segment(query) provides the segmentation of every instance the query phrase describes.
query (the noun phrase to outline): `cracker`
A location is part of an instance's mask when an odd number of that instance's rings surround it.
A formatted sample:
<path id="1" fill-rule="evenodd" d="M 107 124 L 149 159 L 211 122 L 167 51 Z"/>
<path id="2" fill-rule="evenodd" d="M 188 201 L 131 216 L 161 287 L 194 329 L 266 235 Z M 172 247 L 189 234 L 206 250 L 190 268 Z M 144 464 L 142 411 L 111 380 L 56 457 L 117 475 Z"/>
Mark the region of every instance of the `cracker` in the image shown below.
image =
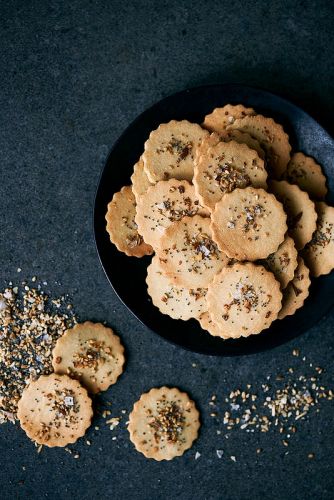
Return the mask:
<path id="1" fill-rule="evenodd" d="M 296 185 L 291 184 L 286 181 L 270 181 L 269 186 L 270 190 L 283 205 L 287 216 L 288 234 L 294 239 L 297 250 L 301 250 L 311 239 L 312 235 L 316 228 L 317 215 L 314 204 L 310 199 L 308 194 L 302 190 Z"/>
<path id="2" fill-rule="evenodd" d="M 286 230 L 286 216 L 281 203 L 276 200 L 275 196 L 261 189 L 248 187 L 244 189 L 237 189 L 224 195 L 221 201 L 217 203 L 211 217 L 212 222 L 211 226 L 213 238 L 217 243 L 219 248 L 231 258 L 253 261 L 266 258 L 277 250 L 279 246 L 283 241 Z"/>
<path id="3" fill-rule="evenodd" d="M 227 336 L 237 338 L 241 336 L 246 337 L 253 334 L 258 334 L 275 320 L 281 307 L 282 296 L 279 283 L 272 273 L 268 271 L 262 266 L 251 263 L 237 263 L 224 269 L 214 277 L 213 281 L 209 284 L 207 296 L 208 310 L 214 323 L 218 325 Z"/>
<path id="4" fill-rule="evenodd" d="M 194 440 L 197 438 L 200 425 L 199 418 L 199 413 L 194 403 L 187 394 L 176 388 L 161 387 L 152 389 L 148 393 L 142 394 L 139 400 L 135 403 L 132 411 L 129 416 L 128 430 L 130 434 L 130 439 L 137 450 L 147 458 L 151 458 L 158 461 L 165 460 L 170 460 L 181 455 L 192 446 Z"/>
<path id="5" fill-rule="evenodd" d="M 272 118 L 268 118 L 261 115 L 257 115 L 255 116 L 247 116 L 243 118 L 235 120 L 233 124 L 229 126 L 229 129 L 237 129 L 241 131 L 246 132 L 258 140 L 261 146 L 264 150 L 266 154 L 267 164 L 269 170 L 275 178 L 280 178 L 285 170 L 290 159 L 291 148 L 288 135 L 284 131 L 283 127 L 279 124 L 275 122 Z"/>
<path id="6" fill-rule="evenodd" d="M 152 131 L 148 139 L 145 144 L 145 149 L 142 157 L 144 162 L 144 168 L 150 182 L 154 183 L 160 180 L 167 180 L 171 178 L 191 181 L 193 176 L 194 164 L 194 157 L 196 148 L 200 143 L 204 137 L 208 135 L 208 131 L 204 130 L 197 124 L 193 124 L 186 120 L 178 121 L 173 120 L 168 123 L 160 125 L 156 130 Z"/>
<path id="7" fill-rule="evenodd" d="M 203 126 L 205 128 L 211 132 L 215 132 L 220 133 L 224 131 L 226 127 L 234 123 L 237 118 L 242 118 L 248 115 L 254 115 L 256 114 L 253 108 L 247 108 L 241 104 L 235 105 L 228 104 L 223 107 L 213 109 L 213 112 L 205 116 Z"/>
<path id="8" fill-rule="evenodd" d="M 207 310 L 201 314 L 199 318 L 197 318 L 200 324 L 201 328 L 207 331 L 210 335 L 226 339 L 231 338 L 227 335 L 225 335 L 223 329 L 216 324 L 212 319 L 210 314 Z"/>
<path id="9" fill-rule="evenodd" d="M 148 287 L 148 292 L 154 305 L 159 308 L 160 312 L 169 316 L 175 319 L 187 320 L 191 318 L 197 318 L 207 309 L 206 298 L 207 288 L 203 288 L 189 289 L 181 286 L 175 285 L 171 279 L 163 275 L 160 266 L 159 258 L 154 256 L 150 265 L 148 265 L 146 282 Z"/>
<path id="10" fill-rule="evenodd" d="M 125 359 L 124 356 L 124 349 L 120 341 L 119 337 L 115 335 L 112 329 L 106 327 L 100 323 L 93 323 L 88 321 L 81 324 L 77 324 L 72 328 L 67 330 L 64 335 L 58 339 L 53 351 L 53 356 L 52 363 L 54 371 L 59 374 L 66 374 L 78 380 L 87 388 L 90 393 L 96 393 L 107 390 L 110 385 L 115 383 L 122 372 Z"/>
<path id="11" fill-rule="evenodd" d="M 297 184 L 302 190 L 307 192 L 311 198 L 320 200 L 324 199 L 327 193 L 326 178 L 322 171 L 321 166 L 311 157 L 305 155 L 301 152 L 293 154 L 288 164 L 283 178 L 293 184 Z"/>
<path id="12" fill-rule="evenodd" d="M 290 237 L 286 237 L 282 244 L 278 248 L 276 252 L 268 256 L 265 260 L 261 262 L 267 269 L 273 273 L 275 277 L 280 283 L 282 289 L 286 288 L 289 282 L 293 279 L 295 271 L 297 267 L 297 261 L 298 253 L 295 247 L 294 240 Z"/>
<path id="13" fill-rule="evenodd" d="M 212 211 L 217 203 L 222 197 L 224 193 L 228 193 L 237 188 L 244 188 L 250 185 L 258 187 L 266 188 L 267 173 L 264 167 L 264 163 L 257 153 L 244 144 L 240 144 L 234 141 L 228 142 L 220 142 L 208 149 L 206 155 L 202 155 L 195 164 L 194 178 L 193 180 L 196 192 L 202 204 Z"/>
<path id="14" fill-rule="evenodd" d="M 212 279 L 214 275 L 220 271 L 224 266 L 228 264 L 228 259 L 225 254 L 220 251 L 212 238 L 210 226 L 210 220 L 197 215 L 193 217 L 185 217 L 179 221 L 175 222 L 168 227 L 160 240 L 160 246 L 157 250 L 161 268 L 164 274 L 173 277 L 174 283 L 183 286 L 190 288 L 205 288 Z"/>
<path id="15" fill-rule="evenodd" d="M 138 162 L 134 165 L 134 169 L 133 173 L 131 177 L 132 187 L 132 191 L 134 195 L 137 203 L 138 202 L 138 198 L 146 193 L 148 189 L 153 184 L 149 180 L 146 173 L 144 169 L 144 163 L 141 157 Z"/>
<path id="16" fill-rule="evenodd" d="M 30 439 L 41 445 L 52 447 L 62 447 L 75 442 L 84 435 L 91 422 L 93 414 L 92 407 L 92 402 L 87 393 L 86 389 L 82 387 L 78 381 L 72 379 L 66 375 L 51 374 L 42 376 L 31 382 L 23 392 L 18 404 L 18 410 L 17 415 L 21 426 Z"/>
<path id="17" fill-rule="evenodd" d="M 298 260 L 298 265 L 295 271 L 294 277 L 283 292 L 282 307 L 278 315 L 278 319 L 282 319 L 289 315 L 293 315 L 297 310 L 303 306 L 305 300 L 309 294 L 309 289 L 311 282 L 309 276 L 309 270 L 306 266 L 302 258 L 299 255 Z"/>
<path id="18" fill-rule="evenodd" d="M 303 255 L 304 258 L 312 276 L 316 277 L 330 273 L 334 267 L 334 207 L 329 206 L 323 202 L 317 202 L 315 205 L 318 217 L 316 230 L 309 244 L 305 248 Z"/>
<path id="19" fill-rule="evenodd" d="M 201 206 L 197 196 L 196 197 L 194 186 L 187 181 L 180 181 L 176 179 L 171 179 L 167 181 L 159 181 L 155 185 L 150 187 L 145 195 L 139 197 L 137 204 L 137 213 L 135 219 L 139 233 L 143 236 L 144 240 L 155 248 L 159 243 L 161 237 L 165 230 L 169 225 L 185 216 L 192 216 L 198 214 L 204 216 L 209 215 L 209 212 Z"/>
<path id="20" fill-rule="evenodd" d="M 153 251 L 152 247 L 144 242 L 143 237 L 138 233 L 137 226 L 135 222 L 136 206 L 135 198 L 132 191 L 131 186 L 125 186 L 119 192 L 115 193 L 111 201 L 108 205 L 106 217 L 107 224 L 106 228 L 112 243 L 114 243 L 118 250 L 129 256 L 140 257 L 147 255 L 151 255 Z"/>

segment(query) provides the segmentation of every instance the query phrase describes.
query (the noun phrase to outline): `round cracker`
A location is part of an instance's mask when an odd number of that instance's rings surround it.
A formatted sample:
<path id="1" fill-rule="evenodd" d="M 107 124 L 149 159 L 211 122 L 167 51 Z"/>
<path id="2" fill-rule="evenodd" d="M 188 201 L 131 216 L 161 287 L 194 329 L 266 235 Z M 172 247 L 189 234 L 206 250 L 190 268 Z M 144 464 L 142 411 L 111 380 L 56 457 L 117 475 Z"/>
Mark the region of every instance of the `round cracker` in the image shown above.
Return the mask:
<path id="1" fill-rule="evenodd" d="M 250 185 L 261 188 L 266 188 L 267 173 L 264 167 L 264 163 L 257 153 L 244 144 L 240 144 L 234 141 L 228 142 L 220 142 L 208 149 L 206 155 L 202 155 L 195 164 L 194 178 L 193 180 L 196 192 L 202 204 L 210 210 L 214 210 L 215 205 L 222 197 L 224 193 L 228 193 L 237 188 L 244 188 Z"/>
<path id="2" fill-rule="evenodd" d="M 286 181 L 269 181 L 269 187 L 271 191 L 282 204 L 287 215 L 288 233 L 294 240 L 297 250 L 301 250 L 311 239 L 316 227 L 317 215 L 314 204 L 310 199 L 308 194 L 302 190 L 296 185 L 291 184 Z"/>
<path id="3" fill-rule="evenodd" d="M 148 139 L 145 144 L 145 149 L 142 157 L 144 162 L 144 168 L 150 182 L 154 183 L 160 180 L 167 180 L 171 178 L 191 181 L 193 177 L 195 150 L 204 137 L 208 135 L 208 131 L 204 130 L 197 124 L 193 124 L 186 120 L 178 121 L 173 120 L 168 123 L 160 125 L 156 130 L 152 131 Z"/>
<path id="4" fill-rule="evenodd" d="M 273 273 L 275 277 L 280 283 L 282 289 L 284 289 L 293 278 L 297 267 L 297 261 L 298 253 L 295 247 L 294 241 L 291 237 L 286 237 L 282 244 L 278 248 L 276 252 L 268 256 L 262 263 L 267 269 Z"/>
<path id="5" fill-rule="evenodd" d="M 305 155 L 301 152 L 296 152 L 291 158 L 288 164 L 285 172 L 283 178 L 293 184 L 297 184 L 302 190 L 307 192 L 311 198 L 322 200 L 327 195 L 326 178 L 322 171 L 321 166 L 311 157 Z"/>
<path id="6" fill-rule="evenodd" d="M 317 202 L 315 205 L 318 217 L 316 230 L 311 241 L 305 248 L 303 255 L 304 258 L 312 276 L 316 277 L 330 273 L 334 267 L 334 207 L 329 206 L 323 202 Z"/>
<path id="7" fill-rule="evenodd" d="M 161 387 L 152 389 L 148 393 L 142 394 L 139 400 L 135 403 L 132 411 L 129 416 L 128 430 L 130 434 L 130 438 L 136 449 L 146 457 L 154 459 L 158 461 L 165 460 L 170 460 L 181 455 L 192 446 L 194 440 L 197 438 L 200 425 L 199 418 L 199 413 L 194 403 L 186 393 L 180 391 L 176 388 Z"/>
<path id="8" fill-rule="evenodd" d="M 282 307 L 278 315 L 278 319 L 282 319 L 289 315 L 293 315 L 297 310 L 303 306 L 305 300 L 309 294 L 309 289 L 311 282 L 309 278 L 309 270 L 301 257 L 298 257 L 298 265 L 295 271 L 294 277 L 283 292 Z"/>
<path id="9" fill-rule="evenodd" d="M 272 118 L 268 118 L 261 115 L 254 116 L 247 116 L 243 118 L 234 120 L 234 123 L 229 126 L 229 129 L 237 129 L 241 131 L 246 132 L 258 140 L 266 155 L 268 170 L 272 173 L 275 178 L 280 178 L 285 170 L 290 159 L 291 146 L 289 142 L 289 138 L 281 125 L 275 122 Z"/>
<path id="10" fill-rule="evenodd" d="M 216 108 L 209 114 L 204 117 L 203 127 L 210 131 L 220 133 L 225 131 L 226 127 L 234 123 L 237 118 L 242 118 L 248 115 L 255 115 L 256 113 L 253 108 L 247 108 L 241 104 L 235 105 L 228 104 L 223 107 Z"/>
<path id="11" fill-rule="evenodd" d="M 246 337 L 253 334 L 258 334 L 275 320 L 281 307 L 282 296 L 279 283 L 271 272 L 267 271 L 263 266 L 247 263 L 237 263 L 223 269 L 213 280 L 209 285 L 207 296 L 208 310 L 214 323 L 218 325 L 227 336 L 237 338 L 241 336 Z"/>
<path id="12" fill-rule="evenodd" d="M 87 388 L 90 393 L 96 393 L 107 390 L 110 385 L 115 383 L 122 372 L 125 359 L 124 356 L 124 349 L 120 341 L 119 337 L 115 335 L 112 329 L 106 327 L 100 323 L 93 323 L 88 321 L 81 324 L 76 324 L 73 328 L 66 330 L 65 334 L 58 339 L 53 351 L 53 355 L 52 364 L 55 372 L 59 374 L 66 374 L 78 380 Z"/>
<path id="13" fill-rule="evenodd" d="M 140 257 L 147 255 L 151 255 L 153 251 L 152 247 L 144 242 L 143 237 L 138 233 L 137 226 L 135 222 L 136 208 L 136 202 L 132 191 L 131 186 L 125 186 L 118 192 L 114 194 L 112 200 L 109 204 L 105 218 L 107 222 L 106 228 L 112 243 L 114 243 L 118 250 L 129 256 Z"/>
<path id="14" fill-rule="evenodd" d="M 173 223 L 166 229 L 164 234 L 160 240 L 160 245 L 157 252 L 160 262 L 161 269 L 165 275 L 172 277 L 175 283 L 189 288 L 205 288 L 212 279 L 229 261 L 225 254 L 218 249 L 217 245 L 212 239 L 212 235 L 210 227 L 210 220 L 197 215 L 193 217 L 185 217 L 181 220 Z"/>
<path id="15" fill-rule="evenodd" d="M 197 318 L 200 324 L 201 328 L 207 331 L 210 335 L 218 337 L 225 339 L 232 338 L 224 334 L 223 330 L 213 321 L 209 312 L 207 311 L 206 311 L 201 314 L 199 318 Z"/>
<path id="16" fill-rule="evenodd" d="M 134 165 L 134 169 L 133 173 L 131 177 L 132 187 L 132 191 L 134 195 L 137 203 L 138 202 L 138 198 L 146 193 L 148 189 L 153 184 L 149 180 L 146 173 L 144 169 L 144 163 L 141 157 L 138 162 Z"/>
<path id="17" fill-rule="evenodd" d="M 274 195 L 268 193 L 262 189 L 248 187 L 244 189 L 237 189 L 224 195 L 221 201 L 217 203 L 211 217 L 212 222 L 211 226 L 213 238 L 217 243 L 219 248 L 231 258 L 239 260 L 248 260 L 252 261 L 266 258 L 277 250 L 279 246 L 283 241 L 286 230 L 286 216 L 281 203 L 277 201 Z"/>
<path id="18" fill-rule="evenodd" d="M 91 422 L 93 414 L 92 407 L 92 402 L 87 393 L 86 389 L 82 387 L 78 381 L 72 379 L 66 375 L 53 374 L 44 375 L 33 381 L 25 388 L 19 401 L 17 415 L 21 426 L 30 439 L 41 445 L 52 447 L 62 447 L 75 442 L 84 435 Z"/>
<path id="19" fill-rule="evenodd" d="M 207 292 L 207 288 L 201 288 L 191 289 L 180 286 L 174 284 L 172 280 L 162 274 L 158 256 L 154 256 L 150 265 L 148 265 L 146 282 L 148 287 L 148 292 L 154 305 L 159 308 L 160 312 L 169 316 L 175 319 L 187 320 L 191 318 L 198 318 L 207 308 L 205 297 Z"/>
<path id="20" fill-rule="evenodd" d="M 209 212 L 201 206 L 197 196 L 196 197 L 194 186 L 187 181 L 180 181 L 176 179 L 171 179 L 167 181 L 160 181 L 149 188 L 144 196 L 140 196 L 137 203 L 137 211 L 135 221 L 138 226 L 138 230 L 146 242 L 150 244 L 154 248 L 158 246 L 161 237 L 167 227 L 174 222 L 179 220 L 186 216 L 200 215 L 205 216 L 209 215 Z"/>

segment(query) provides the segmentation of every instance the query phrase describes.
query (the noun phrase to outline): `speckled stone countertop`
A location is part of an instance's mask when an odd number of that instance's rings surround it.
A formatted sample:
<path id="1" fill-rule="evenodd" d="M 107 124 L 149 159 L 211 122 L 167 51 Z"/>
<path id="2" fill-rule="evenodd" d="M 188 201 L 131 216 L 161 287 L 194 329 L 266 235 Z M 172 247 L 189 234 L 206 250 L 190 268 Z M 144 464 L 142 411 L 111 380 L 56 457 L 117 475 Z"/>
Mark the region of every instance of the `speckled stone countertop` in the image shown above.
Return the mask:
<path id="1" fill-rule="evenodd" d="M 253 392 L 260 391 L 262 384 L 270 383 L 272 391 L 280 387 L 276 376 L 292 367 L 297 378 L 317 366 L 323 367 L 322 385 L 332 388 L 334 312 L 330 312 L 319 324 L 291 343 L 261 354 L 239 358 L 212 358 L 186 352 L 168 344 L 147 330 L 127 311 L 114 294 L 101 268 L 95 249 L 92 225 L 92 211 L 96 186 L 108 151 L 121 132 L 139 113 L 162 97 L 185 88 L 208 83 L 236 82 L 265 88 L 289 98 L 309 112 L 333 134 L 334 92 L 333 35 L 334 5 L 329 1 L 228 2 L 224 1 L 106 1 L 88 0 L 23 2 L 3 0 L 0 6 L 0 147 L 2 216 L 1 221 L 1 284 L 35 276 L 47 281 L 52 294 L 70 293 L 80 319 L 106 321 L 121 336 L 127 351 L 127 367 L 119 382 L 99 399 L 111 402 L 112 416 L 123 416 L 120 426 L 111 431 L 102 416 L 97 416 L 87 435 L 91 445 L 82 440 L 73 447 L 80 458 L 61 449 L 45 449 L 39 454 L 17 425 L 5 424 L 0 427 L 0 495 L 2 499 L 25 498 L 208 499 L 333 499 L 333 402 L 324 401 L 301 422 L 288 447 L 284 446 L 279 432 L 273 426 L 268 433 L 249 433 L 235 429 L 227 432 L 223 424 L 224 400 L 231 390 L 251 384 Z M 136 452 L 129 440 L 125 425 L 127 413 L 143 391 L 163 384 L 176 385 L 191 394 L 201 411 L 203 424 L 200 437 L 192 449 L 182 457 L 167 463 L 151 462 Z M 214 418 L 209 403 L 212 394 L 217 394 L 220 414 Z M 222 458 L 217 457 L 216 449 L 224 451 Z M 299 350 L 300 356 L 292 356 L 292 349 Z"/>

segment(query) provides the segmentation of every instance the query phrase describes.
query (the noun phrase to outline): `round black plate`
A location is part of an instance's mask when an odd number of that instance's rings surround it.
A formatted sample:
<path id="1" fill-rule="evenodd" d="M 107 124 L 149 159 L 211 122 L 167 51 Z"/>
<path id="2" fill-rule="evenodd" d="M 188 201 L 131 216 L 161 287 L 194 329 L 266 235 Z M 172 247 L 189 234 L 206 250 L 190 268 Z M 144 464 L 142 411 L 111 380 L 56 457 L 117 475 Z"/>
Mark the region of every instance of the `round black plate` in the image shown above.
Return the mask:
<path id="1" fill-rule="evenodd" d="M 234 104 L 241 103 L 255 108 L 257 112 L 272 117 L 284 126 L 289 135 L 294 151 L 300 150 L 315 157 L 323 167 L 327 177 L 330 194 L 327 201 L 333 204 L 334 182 L 334 141 L 316 121 L 296 106 L 282 98 L 265 91 L 238 85 L 215 85 L 191 89 L 175 94 L 160 101 L 140 115 L 126 130 L 113 147 L 108 157 L 96 194 L 94 218 L 95 239 L 101 262 L 109 281 L 119 298 L 142 323 L 165 339 L 186 349 L 205 354 L 225 356 L 248 354 L 275 347 L 297 336 L 315 324 L 329 309 L 334 303 L 334 272 L 329 275 L 313 280 L 310 295 L 305 304 L 296 314 L 281 321 L 275 321 L 269 329 L 259 335 L 251 336 L 247 339 L 225 340 L 213 337 L 203 331 L 195 320 L 186 321 L 174 320 L 163 314 L 152 304 L 147 292 L 145 280 L 147 266 L 151 259 L 147 257 L 140 259 L 128 257 L 118 251 L 110 241 L 106 229 L 105 215 L 108 203 L 115 192 L 125 185 L 129 185 L 134 164 L 142 153 L 144 143 L 152 130 L 162 123 L 175 119 L 201 123 L 205 115 L 215 108 L 230 103 Z"/>

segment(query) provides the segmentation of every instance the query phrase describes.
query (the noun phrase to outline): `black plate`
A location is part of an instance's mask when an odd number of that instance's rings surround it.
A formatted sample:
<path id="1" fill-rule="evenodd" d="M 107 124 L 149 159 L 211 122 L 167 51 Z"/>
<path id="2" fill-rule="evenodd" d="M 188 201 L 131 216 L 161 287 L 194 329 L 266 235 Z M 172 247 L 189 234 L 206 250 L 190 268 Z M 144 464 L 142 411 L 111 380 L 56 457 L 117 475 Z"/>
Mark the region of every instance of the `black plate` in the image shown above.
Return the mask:
<path id="1" fill-rule="evenodd" d="M 140 259 L 128 257 L 118 251 L 110 241 L 106 229 L 105 215 L 108 203 L 115 192 L 123 186 L 129 184 L 134 164 L 142 153 L 144 143 L 152 130 L 162 123 L 175 119 L 201 123 L 205 115 L 215 108 L 230 103 L 234 104 L 241 103 L 255 108 L 257 112 L 272 117 L 284 126 L 289 135 L 293 150 L 300 150 L 315 157 L 323 167 L 327 177 L 330 194 L 327 201 L 333 204 L 334 182 L 334 141 L 318 123 L 302 110 L 284 99 L 265 91 L 238 85 L 215 85 L 191 89 L 175 94 L 160 101 L 140 115 L 125 131 L 113 147 L 108 157 L 97 191 L 95 203 L 94 222 L 96 244 L 102 265 L 113 289 L 121 300 L 142 323 L 165 339 L 186 349 L 205 354 L 225 356 L 248 354 L 275 347 L 297 336 L 315 324 L 329 309 L 334 303 L 334 273 L 314 280 L 311 286 L 310 295 L 302 308 L 295 315 L 273 323 L 271 327 L 259 335 L 251 336 L 247 339 L 225 340 L 213 337 L 203 331 L 195 320 L 186 321 L 174 320 L 162 314 L 152 304 L 146 289 L 146 268 L 150 261 L 148 257 Z"/>

